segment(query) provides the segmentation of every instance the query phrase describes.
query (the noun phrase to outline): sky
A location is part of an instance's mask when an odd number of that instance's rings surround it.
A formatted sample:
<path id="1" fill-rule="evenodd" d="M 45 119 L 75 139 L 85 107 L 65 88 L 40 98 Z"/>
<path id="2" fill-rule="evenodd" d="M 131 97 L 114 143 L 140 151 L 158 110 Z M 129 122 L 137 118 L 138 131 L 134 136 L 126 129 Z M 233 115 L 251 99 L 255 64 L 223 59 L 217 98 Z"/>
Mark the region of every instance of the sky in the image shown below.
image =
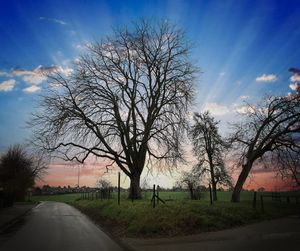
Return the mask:
<path id="1" fill-rule="evenodd" d="M 221 121 L 221 131 L 226 133 L 226 123 L 236 119 L 236 111 L 242 111 L 244 102 L 256 102 L 266 95 L 285 95 L 295 90 L 296 84 L 288 70 L 291 66 L 300 68 L 300 52 L 299 48 L 300 36 L 300 1 L 286 0 L 247 0 L 189 1 L 185 0 L 135 1 L 83 1 L 69 0 L 29 1 L 1 0 L 0 5 L 0 131 L 0 152 L 6 150 L 10 145 L 23 142 L 30 137 L 30 128 L 26 127 L 26 121 L 30 120 L 30 114 L 37 109 L 39 97 L 48 87 L 47 80 L 42 73 L 56 69 L 67 75 L 71 73 L 74 67 L 73 63 L 82 54 L 86 52 L 85 45 L 96 41 L 112 33 L 112 27 L 125 25 L 140 18 L 147 18 L 153 20 L 167 20 L 184 30 L 188 39 L 193 43 L 192 58 L 200 68 L 202 73 L 197 82 L 197 95 L 193 111 L 208 110 Z M 44 179 L 44 183 L 56 185 L 77 185 L 77 168 L 69 165 L 52 164 L 48 175 Z M 94 166 L 82 167 L 81 184 L 94 185 L 97 178 L 103 171 L 103 165 L 98 168 Z M 273 173 L 268 172 L 256 176 L 255 182 L 260 186 L 272 187 L 269 181 Z M 146 180 L 159 182 L 170 187 L 174 179 L 167 174 L 161 178 L 147 176 Z M 250 187 L 256 186 L 249 181 Z"/>

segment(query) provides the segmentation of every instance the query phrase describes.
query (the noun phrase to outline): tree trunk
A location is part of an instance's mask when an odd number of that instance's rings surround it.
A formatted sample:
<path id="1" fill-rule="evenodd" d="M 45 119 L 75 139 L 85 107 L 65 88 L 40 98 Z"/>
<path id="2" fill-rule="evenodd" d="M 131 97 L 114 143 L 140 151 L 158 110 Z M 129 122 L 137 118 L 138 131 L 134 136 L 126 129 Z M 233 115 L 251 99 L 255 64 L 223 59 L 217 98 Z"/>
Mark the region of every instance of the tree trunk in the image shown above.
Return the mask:
<path id="1" fill-rule="evenodd" d="M 231 202 L 240 202 L 240 194 L 244 184 L 252 167 L 253 163 L 252 161 L 248 161 L 244 166 L 243 164 L 243 168 L 239 176 L 236 184 L 233 191 L 231 199 Z"/>
<path id="2" fill-rule="evenodd" d="M 194 198 L 193 186 L 189 186 L 190 193 L 191 199 L 192 201 Z"/>
<path id="3" fill-rule="evenodd" d="M 212 158 L 209 158 L 210 169 L 211 179 L 212 186 L 213 198 L 214 201 L 217 201 L 217 197 L 216 184 L 214 172 L 214 166 L 212 160 Z"/>
<path id="4" fill-rule="evenodd" d="M 213 200 L 216 201 L 217 201 L 217 196 L 216 183 L 213 179 L 212 181 L 212 185 L 213 195 Z"/>
<path id="5" fill-rule="evenodd" d="M 134 199 L 140 199 L 142 198 L 141 194 L 140 183 L 140 174 L 136 174 L 138 173 L 134 174 L 130 177 L 130 189 L 129 196 L 128 198 L 133 200 Z"/>

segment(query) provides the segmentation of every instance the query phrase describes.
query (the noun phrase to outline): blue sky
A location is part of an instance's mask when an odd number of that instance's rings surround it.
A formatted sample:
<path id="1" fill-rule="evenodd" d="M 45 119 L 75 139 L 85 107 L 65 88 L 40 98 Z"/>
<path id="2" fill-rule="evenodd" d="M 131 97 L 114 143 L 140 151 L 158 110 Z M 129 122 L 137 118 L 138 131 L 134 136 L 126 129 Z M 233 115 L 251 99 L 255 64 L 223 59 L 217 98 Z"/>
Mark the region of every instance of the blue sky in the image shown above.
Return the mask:
<path id="1" fill-rule="evenodd" d="M 300 1 L 285 0 L 233 1 L 222 0 L 216 1 L 179 1 L 175 0 L 165 1 L 65 1 L 27 1 L 1 0 L 0 5 L 0 109 L 0 151 L 15 143 L 22 143 L 31 131 L 25 128 L 25 123 L 36 108 L 38 97 L 47 87 L 46 80 L 40 73 L 55 68 L 67 73 L 72 70 L 72 63 L 80 54 L 84 53 L 84 45 L 111 33 L 112 27 L 127 24 L 139 18 L 150 18 L 154 20 L 168 20 L 182 28 L 195 46 L 192 56 L 203 72 L 198 82 L 198 92 L 194 111 L 209 109 L 219 118 L 229 122 L 233 117 L 233 112 L 242 108 L 244 99 L 255 102 L 266 94 L 285 95 L 292 90 L 289 86 L 291 82 L 291 74 L 287 71 L 291 67 L 300 68 Z"/>

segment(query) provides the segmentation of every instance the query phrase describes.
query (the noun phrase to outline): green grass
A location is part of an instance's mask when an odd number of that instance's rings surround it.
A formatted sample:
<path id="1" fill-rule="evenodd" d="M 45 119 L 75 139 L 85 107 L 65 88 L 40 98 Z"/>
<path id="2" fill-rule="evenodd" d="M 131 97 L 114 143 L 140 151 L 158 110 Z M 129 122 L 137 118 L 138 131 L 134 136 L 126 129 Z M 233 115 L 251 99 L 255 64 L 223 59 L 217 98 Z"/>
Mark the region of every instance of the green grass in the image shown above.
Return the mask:
<path id="1" fill-rule="evenodd" d="M 69 203 L 73 202 L 78 199 L 80 199 L 81 194 L 80 196 L 80 194 L 73 193 L 75 194 L 69 194 L 51 195 L 47 195 L 33 196 L 32 195 L 31 200 L 35 202 L 42 201 L 51 201 L 62 202 Z"/>
<path id="2" fill-rule="evenodd" d="M 150 202 L 151 196 L 150 192 L 144 193 L 144 199 L 132 202 L 126 199 L 127 193 L 121 194 L 121 205 L 117 205 L 117 195 L 113 194 L 112 200 L 87 200 L 81 199 L 81 194 L 72 194 L 41 196 L 33 196 L 32 201 L 56 201 L 69 203 L 77 208 L 101 225 L 107 228 L 113 234 L 117 236 L 134 236 L 153 237 L 170 236 L 192 234 L 207 231 L 214 231 L 272 218 L 298 213 L 300 208 L 300 204 L 296 204 L 293 199 L 289 205 L 286 201 L 280 202 L 272 202 L 270 198 L 266 198 L 264 204 L 264 214 L 261 210 L 259 198 L 259 193 L 257 199 L 257 208 L 255 211 L 252 207 L 253 192 L 242 191 L 240 203 L 230 203 L 231 192 L 218 192 L 218 201 L 211 206 L 209 202 L 209 193 L 204 193 L 201 201 L 193 201 L 189 199 L 188 193 L 182 192 L 161 192 L 160 197 L 166 201 L 166 204 L 159 203 L 156 208 L 152 208 Z"/>
<path id="3" fill-rule="evenodd" d="M 265 213 L 261 211 L 259 197 L 258 198 L 256 211 L 252 207 L 253 192 L 242 192 L 240 203 L 229 203 L 231 193 L 227 192 L 218 192 L 219 201 L 215 203 L 211 206 L 209 202 L 209 194 L 204 194 L 203 199 L 199 201 L 193 201 L 188 199 L 188 194 L 183 192 L 161 192 L 160 197 L 166 201 L 166 204 L 159 203 L 156 208 L 153 209 L 150 203 L 151 193 L 144 193 L 144 199 L 132 202 L 126 199 L 126 193 L 122 194 L 121 205 L 117 204 L 116 194 L 113 194 L 113 199 L 109 200 L 84 200 L 80 198 L 80 194 L 75 194 L 44 196 L 36 196 L 32 198 L 35 200 L 47 200 L 65 202 L 69 203 L 77 208 L 101 225 L 108 228 L 114 235 L 121 236 L 135 236 L 151 237 L 170 236 L 192 234 L 207 231 L 214 231 L 241 225 L 257 221 L 279 217 L 299 212 L 300 206 L 293 201 L 289 204 L 285 202 L 272 202 L 270 198 L 265 199 L 264 207 Z"/>
<path id="4" fill-rule="evenodd" d="M 72 204 L 97 221 L 100 221 L 104 218 L 111 220 L 111 224 L 121 222 L 121 225 L 127 229 L 124 235 L 131 236 L 171 236 L 197 233 L 205 231 L 211 231 L 224 229 L 264 219 L 268 219 L 296 212 L 296 208 L 290 206 L 286 204 L 282 203 L 276 206 L 269 203 L 265 203 L 265 211 L 264 215 L 260 210 L 253 210 L 250 202 L 245 202 L 234 204 L 227 202 L 218 202 L 211 206 L 208 202 L 202 201 L 195 201 L 185 200 L 171 201 L 165 204 L 159 204 L 154 210 L 149 204 L 149 202 L 141 201 L 134 202 L 124 201 L 119 207 L 115 201 L 93 201 L 79 200 Z"/>

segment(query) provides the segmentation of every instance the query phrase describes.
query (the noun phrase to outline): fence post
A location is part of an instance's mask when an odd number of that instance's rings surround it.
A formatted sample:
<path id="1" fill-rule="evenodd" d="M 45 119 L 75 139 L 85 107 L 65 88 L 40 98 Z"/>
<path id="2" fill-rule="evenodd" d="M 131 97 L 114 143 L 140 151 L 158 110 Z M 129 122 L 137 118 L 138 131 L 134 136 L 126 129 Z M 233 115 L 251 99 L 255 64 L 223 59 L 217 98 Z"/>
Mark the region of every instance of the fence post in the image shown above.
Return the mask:
<path id="1" fill-rule="evenodd" d="M 120 205 L 120 172 L 118 172 L 118 205 Z"/>
<path id="2" fill-rule="evenodd" d="M 210 205 L 214 204 L 213 203 L 212 198 L 212 194 L 211 185 L 209 184 L 210 200 Z"/>
<path id="3" fill-rule="evenodd" d="M 279 193 L 278 194 L 280 203 L 281 201 L 281 194 Z"/>
<path id="4" fill-rule="evenodd" d="M 256 210 L 256 205 L 257 197 L 257 193 L 258 192 L 254 191 L 253 202 L 253 209 Z"/>
<path id="5" fill-rule="evenodd" d="M 159 198 L 158 200 L 159 196 L 159 188 L 160 188 L 158 184 L 157 186 L 157 190 L 156 188 L 157 192 L 156 190 L 157 200 L 157 206 L 159 203 Z"/>
<path id="6" fill-rule="evenodd" d="M 155 208 L 155 199 L 156 201 L 155 194 L 155 183 L 153 186 L 153 198 L 152 196 L 153 200 L 153 208 Z"/>
<path id="7" fill-rule="evenodd" d="M 263 214 L 264 212 L 264 208 L 263 195 L 260 196 L 261 204 L 261 210 Z"/>

